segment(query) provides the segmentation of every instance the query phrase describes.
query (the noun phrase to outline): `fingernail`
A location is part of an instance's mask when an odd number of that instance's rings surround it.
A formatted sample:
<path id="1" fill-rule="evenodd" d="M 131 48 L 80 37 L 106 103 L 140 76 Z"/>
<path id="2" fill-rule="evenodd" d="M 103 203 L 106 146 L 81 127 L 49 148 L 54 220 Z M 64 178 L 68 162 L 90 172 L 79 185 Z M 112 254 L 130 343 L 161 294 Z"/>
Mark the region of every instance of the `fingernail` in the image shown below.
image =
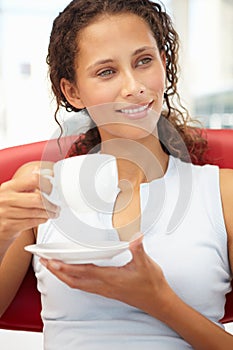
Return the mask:
<path id="1" fill-rule="evenodd" d="M 58 262 L 52 260 L 50 261 L 49 262 L 49 266 L 54 269 L 57 270 L 59 270 L 61 268 L 61 264 Z"/>
<path id="2" fill-rule="evenodd" d="M 55 213 L 57 218 L 58 217 L 59 217 L 61 210 L 60 206 L 59 208 L 58 206 Z"/>
<path id="3" fill-rule="evenodd" d="M 35 166 L 32 171 L 32 174 L 40 174 L 40 167 L 39 166 Z"/>
<path id="4" fill-rule="evenodd" d="M 50 216 L 52 218 L 58 218 L 60 214 L 60 210 L 61 209 L 57 210 L 56 211 L 51 213 Z"/>
<path id="5" fill-rule="evenodd" d="M 47 267 L 47 260 L 46 260 L 42 258 L 40 258 L 40 262 L 43 266 Z"/>

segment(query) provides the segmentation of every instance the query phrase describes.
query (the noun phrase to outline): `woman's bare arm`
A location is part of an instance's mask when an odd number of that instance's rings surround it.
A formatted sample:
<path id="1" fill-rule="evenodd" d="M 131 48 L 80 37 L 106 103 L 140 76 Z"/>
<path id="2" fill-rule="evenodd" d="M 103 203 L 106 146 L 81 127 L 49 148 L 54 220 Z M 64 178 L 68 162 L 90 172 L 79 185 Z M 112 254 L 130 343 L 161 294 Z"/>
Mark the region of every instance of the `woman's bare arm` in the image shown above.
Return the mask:
<path id="1" fill-rule="evenodd" d="M 47 221 L 49 217 L 56 216 L 57 207 L 51 203 L 47 202 L 45 210 L 44 203 L 46 200 L 42 198 L 39 188 L 40 182 L 39 175 L 34 173 L 35 169 L 39 168 L 40 162 L 33 162 L 24 165 L 17 171 L 12 180 L 2 184 L 0 188 L 0 315 L 4 312 L 14 297 L 26 273 L 31 260 L 31 254 L 23 250 L 24 246 L 35 242 L 35 237 L 33 228 Z M 52 162 L 45 165 L 52 168 Z"/>
<path id="2" fill-rule="evenodd" d="M 0 317 L 4 312 L 10 304 L 17 292 L 24 278 L 30 264 L 32 255 L 24 250 L 25 245 L 34 244 L 36 239 L 34 233 L 32 229 L 23 232 L 18 236 L 10 246 L 5 254 L 0 266 Z"/>
<path id="3" fill-rule="evenodd" d="M 233 170 L 229 169 L 221 169 L 220 172 L 220 181 L 221 191 L 223 210 L 228 237 L 228 250 L 230 263 L 231 267 L 231 271 L 233 272 Z"/>

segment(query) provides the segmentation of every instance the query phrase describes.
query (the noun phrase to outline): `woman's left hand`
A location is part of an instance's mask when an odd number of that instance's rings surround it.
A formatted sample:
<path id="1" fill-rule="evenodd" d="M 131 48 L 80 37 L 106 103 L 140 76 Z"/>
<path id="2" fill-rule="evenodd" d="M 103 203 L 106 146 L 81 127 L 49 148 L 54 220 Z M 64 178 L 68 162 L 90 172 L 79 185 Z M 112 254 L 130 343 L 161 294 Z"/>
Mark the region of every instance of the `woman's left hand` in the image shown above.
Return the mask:
<path id="1" fill-rule="evenodd" d="M 161 313 L 166 303 L 166 292 L 170 289 L 167 283 L 160 267 L 145 253 L 142 242 L 143 236 L 140 236 L 137 240 L 130 244 L 130 248 L 133 258 L 127 265 L 120 267 L 99 267 L 92 264 L 67 264 L 57 260 L 49 260 L 41 259 L 41 263 L 58 278 L 72 288 L 79 289 L 88 292 L 97 294 L 124 302 L 132 306 L 139 308 L 149 313 L 153 304 L 153 313 L 155 317 L 155 308 L 157 318 L 163 317 Z"/>
<path id="2" fill-rule="evenodd" d="M 189 343 L 194 348 L 200 350 L 218 349 L 233 350 L 233 336 L 186 304 L 175 294 L 169 286 L 160 267 L 145 253 L 142 243 L 142 236 L 130 245 L 133 258 L 130 263 L 122 267 L 100 267 L 90 264 L 84 265 L 69 265 L 60 261 L 40 259 L 41 261 L 48 269 L 62 281 L 71 287 L 121 301 L 138 308 L 165 323 L 170 327 Z"/>

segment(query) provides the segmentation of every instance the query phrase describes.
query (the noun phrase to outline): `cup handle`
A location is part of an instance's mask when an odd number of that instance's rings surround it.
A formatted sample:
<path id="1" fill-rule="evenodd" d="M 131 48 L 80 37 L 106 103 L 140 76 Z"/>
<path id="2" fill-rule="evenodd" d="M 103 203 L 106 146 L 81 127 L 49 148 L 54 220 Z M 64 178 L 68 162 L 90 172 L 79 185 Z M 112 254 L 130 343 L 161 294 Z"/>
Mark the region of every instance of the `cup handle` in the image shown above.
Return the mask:
<path id="1" fill-rule="evenodd" d="M 61 200 L 60 200 L 58 192 L 55 184 L 54 177 L 47 173 L 51 171 L 48 169 L 43 169 L 39 171 L 37 171 L 35 172 L 44 178 L 45 178 L 49 180 L 52 186 L 52 189 L 50 194 L 45 193 L 47 192 L 41 191 L 42 196 L 52 203 L 56 205 L 61 206 Z"/>

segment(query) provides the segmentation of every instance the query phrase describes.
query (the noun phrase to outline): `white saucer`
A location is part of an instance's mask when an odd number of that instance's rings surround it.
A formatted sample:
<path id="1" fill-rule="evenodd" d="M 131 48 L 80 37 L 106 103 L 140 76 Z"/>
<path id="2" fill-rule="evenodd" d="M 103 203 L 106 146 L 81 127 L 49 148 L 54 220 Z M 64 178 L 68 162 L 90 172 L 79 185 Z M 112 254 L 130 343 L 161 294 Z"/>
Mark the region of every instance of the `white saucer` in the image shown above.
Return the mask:
<path id="1" fill-rule="evenodd" d="M 129 248 L 129 242 L 117 242 L 117 246 L 115 242 L 101 242 L 102 247 L 97 248 L 91 247 L 82 246 L 72 242 L 59 242 L 57 243 L 36 244 L 25 246 L 25 250 L 34 254 L 40 257 L 48 259 L 56 259 L 61 260 L 67 263 L 72 264 L 93 263 L 104 260 L 113 258 L 115 256 L 125 251 Z M 111 243 L 112 247 L 108 244 Z"/>

